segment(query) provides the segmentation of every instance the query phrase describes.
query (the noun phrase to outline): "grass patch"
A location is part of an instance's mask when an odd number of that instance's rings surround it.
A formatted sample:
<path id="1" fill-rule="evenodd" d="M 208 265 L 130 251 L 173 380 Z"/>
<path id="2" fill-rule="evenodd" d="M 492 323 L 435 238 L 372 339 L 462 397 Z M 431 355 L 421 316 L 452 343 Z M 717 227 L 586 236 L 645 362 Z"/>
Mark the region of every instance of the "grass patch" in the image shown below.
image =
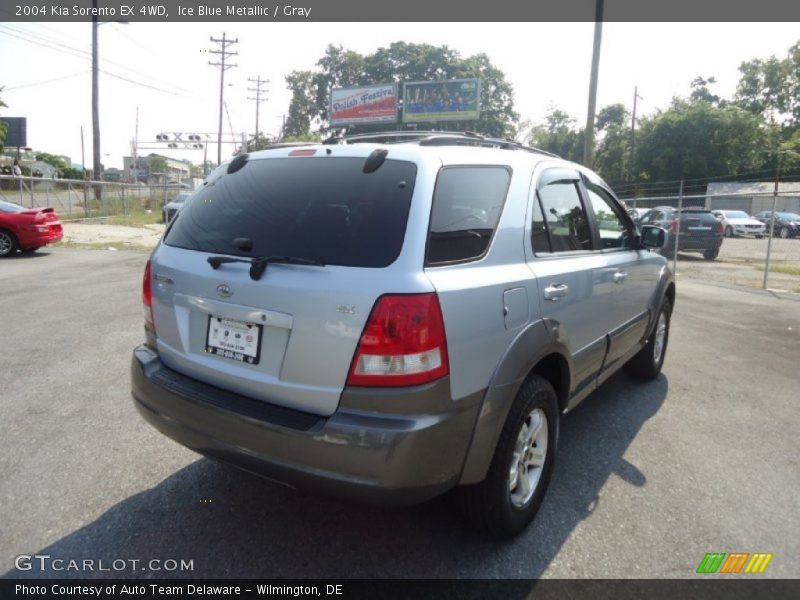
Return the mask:
<path id="1" fill-rule="evenodd" d="M 109 217 L 107 223 L 112 225 L 116 225 L 136 227 L 144 227 L 145 225 L 161 223 L 162 216 L 160 211 L 154 211 L 150 213 L 144 212 L 136 212 L 125 215 L 120 215 Z"/>
<path id="2" fill-rule="evenodd" d="M 772 272 L 780 273 L 789 275 L 800 276 L 800 265 L 795 265 L 783 264 L 777 263 L 779 264 L 770 264 L 769 271 Z M 753 268 L 759 271 L 764 271 L 764 267 L 759 265 Z"/>

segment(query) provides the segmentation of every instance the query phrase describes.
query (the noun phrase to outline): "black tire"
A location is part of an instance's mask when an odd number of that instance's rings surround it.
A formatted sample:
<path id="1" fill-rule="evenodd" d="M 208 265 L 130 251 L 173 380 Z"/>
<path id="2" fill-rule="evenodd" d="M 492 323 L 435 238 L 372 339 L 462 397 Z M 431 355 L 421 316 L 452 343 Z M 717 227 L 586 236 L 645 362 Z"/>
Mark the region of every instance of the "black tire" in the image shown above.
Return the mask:
<path id="1" fill-rule="evenodd" d="M 672 308 L 669 299 L 664 298 L 661 303 L 655 325 L 644 347 L 625 364 L 624 368 L 627 374 L 638 379 L 649 380 L 655 379 L 661 371 L 668 346 L 669 332 Z M 665 329 L 659 357 L 656 356 L 656 341 L 662 314 L 665 320 Z"/>
<path id="2" fill-rule="evenodd" d="M 704 250 L 703 255 L 706 260 L 712 261 L 716 259 L 718 257 L 719 253 L 719 248 L 716 248 L 712 249 Z"/>
<path id="3" fill-rule="evenodd" d="M 33 253 L 39 250 L 42 247 L 33 247 L 29 248 L 26 248 L 21 250 L 22 253 L 27 254 Z"/>
<path id="4" fill-rule="evenodd" d="M 12 232 L 4 229 L 0 229 L 0 258 L 13 255 L 19 248 L 18 240 Z"/>
<path id="5" fill-rule="evenodd" d="M 734 237 L 734 233 L 733 229 L 730 225 L 726 227 L 725 232 L 725 237 L 730 237 L 728 238 Z"/>
<path id="6" fill-rule="evenodd" d="M 499 439 L 486 479 L 480 483 L 456 488 L 455 495 L 459 510 L 472 527 L 488 537 L 497 538 L 510 538 L 522 532 L 534 518 L 542 503 L 553 469 L 558 431 L 558 400 L 552 385 L 542 377 L 534 375 L 527 379 L 519 391 L 510 410 Z M 547 417 L 547 449 L 538 482 L 530 499 L 519 508 L 512 503 L 510 485 L 510 469 L 515 458 L 515 451 L 523 423 L 538 409 Z"/>

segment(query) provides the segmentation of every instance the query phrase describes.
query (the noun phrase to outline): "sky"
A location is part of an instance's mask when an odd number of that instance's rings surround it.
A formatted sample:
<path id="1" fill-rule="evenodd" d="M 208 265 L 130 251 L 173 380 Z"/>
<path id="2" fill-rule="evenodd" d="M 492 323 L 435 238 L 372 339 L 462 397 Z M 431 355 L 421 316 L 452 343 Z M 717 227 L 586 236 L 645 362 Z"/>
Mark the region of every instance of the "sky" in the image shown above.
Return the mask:
<path id="1" fill-rule="evenodd" d="M 465 56 L 484 52 L 505 74 L 515 90 L 515 109 L 523 117 L 539 123 L 551 107 L 563 109 L 583 124 L 586 118 L 594 23 L 260 23 L 105 23 L 99 28 L 101 153 L 104 166 L 122 168 L 122 157 L 129 154 L 139 112 L 138 137 L 141 143 L 154 140 L 157 133 L 217 132 L 219 111 L 219 69 L 208 65 L 212 37 L 238 37 L 239 43 L 229 49 L 240 53 L 231 60 L 239 66 L 226 71 L 225 98 L 231 123 L 224 115 L 223 133 L 255 132 L 255 104 L 248 100 L 248 78 L 269 78 L 267 101 L 260 105 L 259 130 L 276 136 L 291 99 L 283 78 L 293 70 L 313 69 L 329 43 L 366 54 L 397 41 L 451 46 Z M 635 85 L 641 98 L 637 110 L 646 115 L 667 107 L 673 95 L 688 95 L 691 80 L 699 75 L 718 79 L 712 91 L 726 98 L 734 94 L 740 62 L 758 57 L 783 56 L 800 37 L 796 23 L 607 23 L 603 25 L 597 108 L 620 102 L 631 108 Z M 4 57 L 0 74 L 1 97 L 8 107 L 0 109 L 0 116 L 27 116 L 28 144 L 36 150 L 70 156 L 73 162 L 81 163 L 81 126 L 84 131 L 86 165 L 92 163 L 91 106 L 91 23 L 8 24 L 0 22 L 0 54 Z M 202 164 L 203 151 L 162 150 L 140 149 L 140 154 L 156 152 Z M 208 159 L 216 160 L 216 147 L 208 147 Z M 235 148 L 223 146 L 223 161 Z"/>

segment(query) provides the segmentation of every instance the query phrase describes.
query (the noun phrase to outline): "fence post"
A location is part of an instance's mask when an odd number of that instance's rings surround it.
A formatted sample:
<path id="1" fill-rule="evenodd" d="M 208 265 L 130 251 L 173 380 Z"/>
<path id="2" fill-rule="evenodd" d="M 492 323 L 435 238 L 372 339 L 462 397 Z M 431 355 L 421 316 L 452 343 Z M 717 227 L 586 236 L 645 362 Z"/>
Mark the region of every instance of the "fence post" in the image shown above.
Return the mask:
<path id="1" fill-rule="evenodd" d="M 777 201 L 779 177 L 778 171 L 776 169 L 776 175 L 774 185 L 772 209 L 770 223 L 770 229 L 765 264 L 764 275 L 762 289 L 766 290 L 768 285 L 768 276 L 770 264 L 771 248 L 774 232 L 775 213 L 776 209 Z"/>
<path id="2" fill-rule="evenodd" d="M 681 216 L 683 193 L 684 182 L 685 181 L 681 180 L 680 184 L 678 200 L 678 221 L 676 229 L 675 241 L 675 245 L 673 257 L 673 274 L 677 276 L 677 257 L 679 244 L 681 220 Z"/>

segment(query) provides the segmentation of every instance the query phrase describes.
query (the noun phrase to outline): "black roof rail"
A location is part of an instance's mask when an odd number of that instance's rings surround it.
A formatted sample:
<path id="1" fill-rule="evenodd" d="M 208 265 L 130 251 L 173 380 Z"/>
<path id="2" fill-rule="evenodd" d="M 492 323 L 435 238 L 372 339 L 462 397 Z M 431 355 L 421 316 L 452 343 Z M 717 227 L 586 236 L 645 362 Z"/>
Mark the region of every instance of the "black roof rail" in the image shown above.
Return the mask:
<path id="1" fill-rule="evenodd" d="M 380 132 L 338 136 L 331 137 L 321 143 L 326 144 L 378 143 L 383 144 L 415 142 L 422 146 L 453 146 L 457 145 L 518 150 L 559 158 L 556 154 L 537 148 L 521 144 L 513 140 L 500 138 L 486 137 L 481 134 L 471 131 L 459 132 L 437 131 L 391 131 L 387 132 Z"/>

